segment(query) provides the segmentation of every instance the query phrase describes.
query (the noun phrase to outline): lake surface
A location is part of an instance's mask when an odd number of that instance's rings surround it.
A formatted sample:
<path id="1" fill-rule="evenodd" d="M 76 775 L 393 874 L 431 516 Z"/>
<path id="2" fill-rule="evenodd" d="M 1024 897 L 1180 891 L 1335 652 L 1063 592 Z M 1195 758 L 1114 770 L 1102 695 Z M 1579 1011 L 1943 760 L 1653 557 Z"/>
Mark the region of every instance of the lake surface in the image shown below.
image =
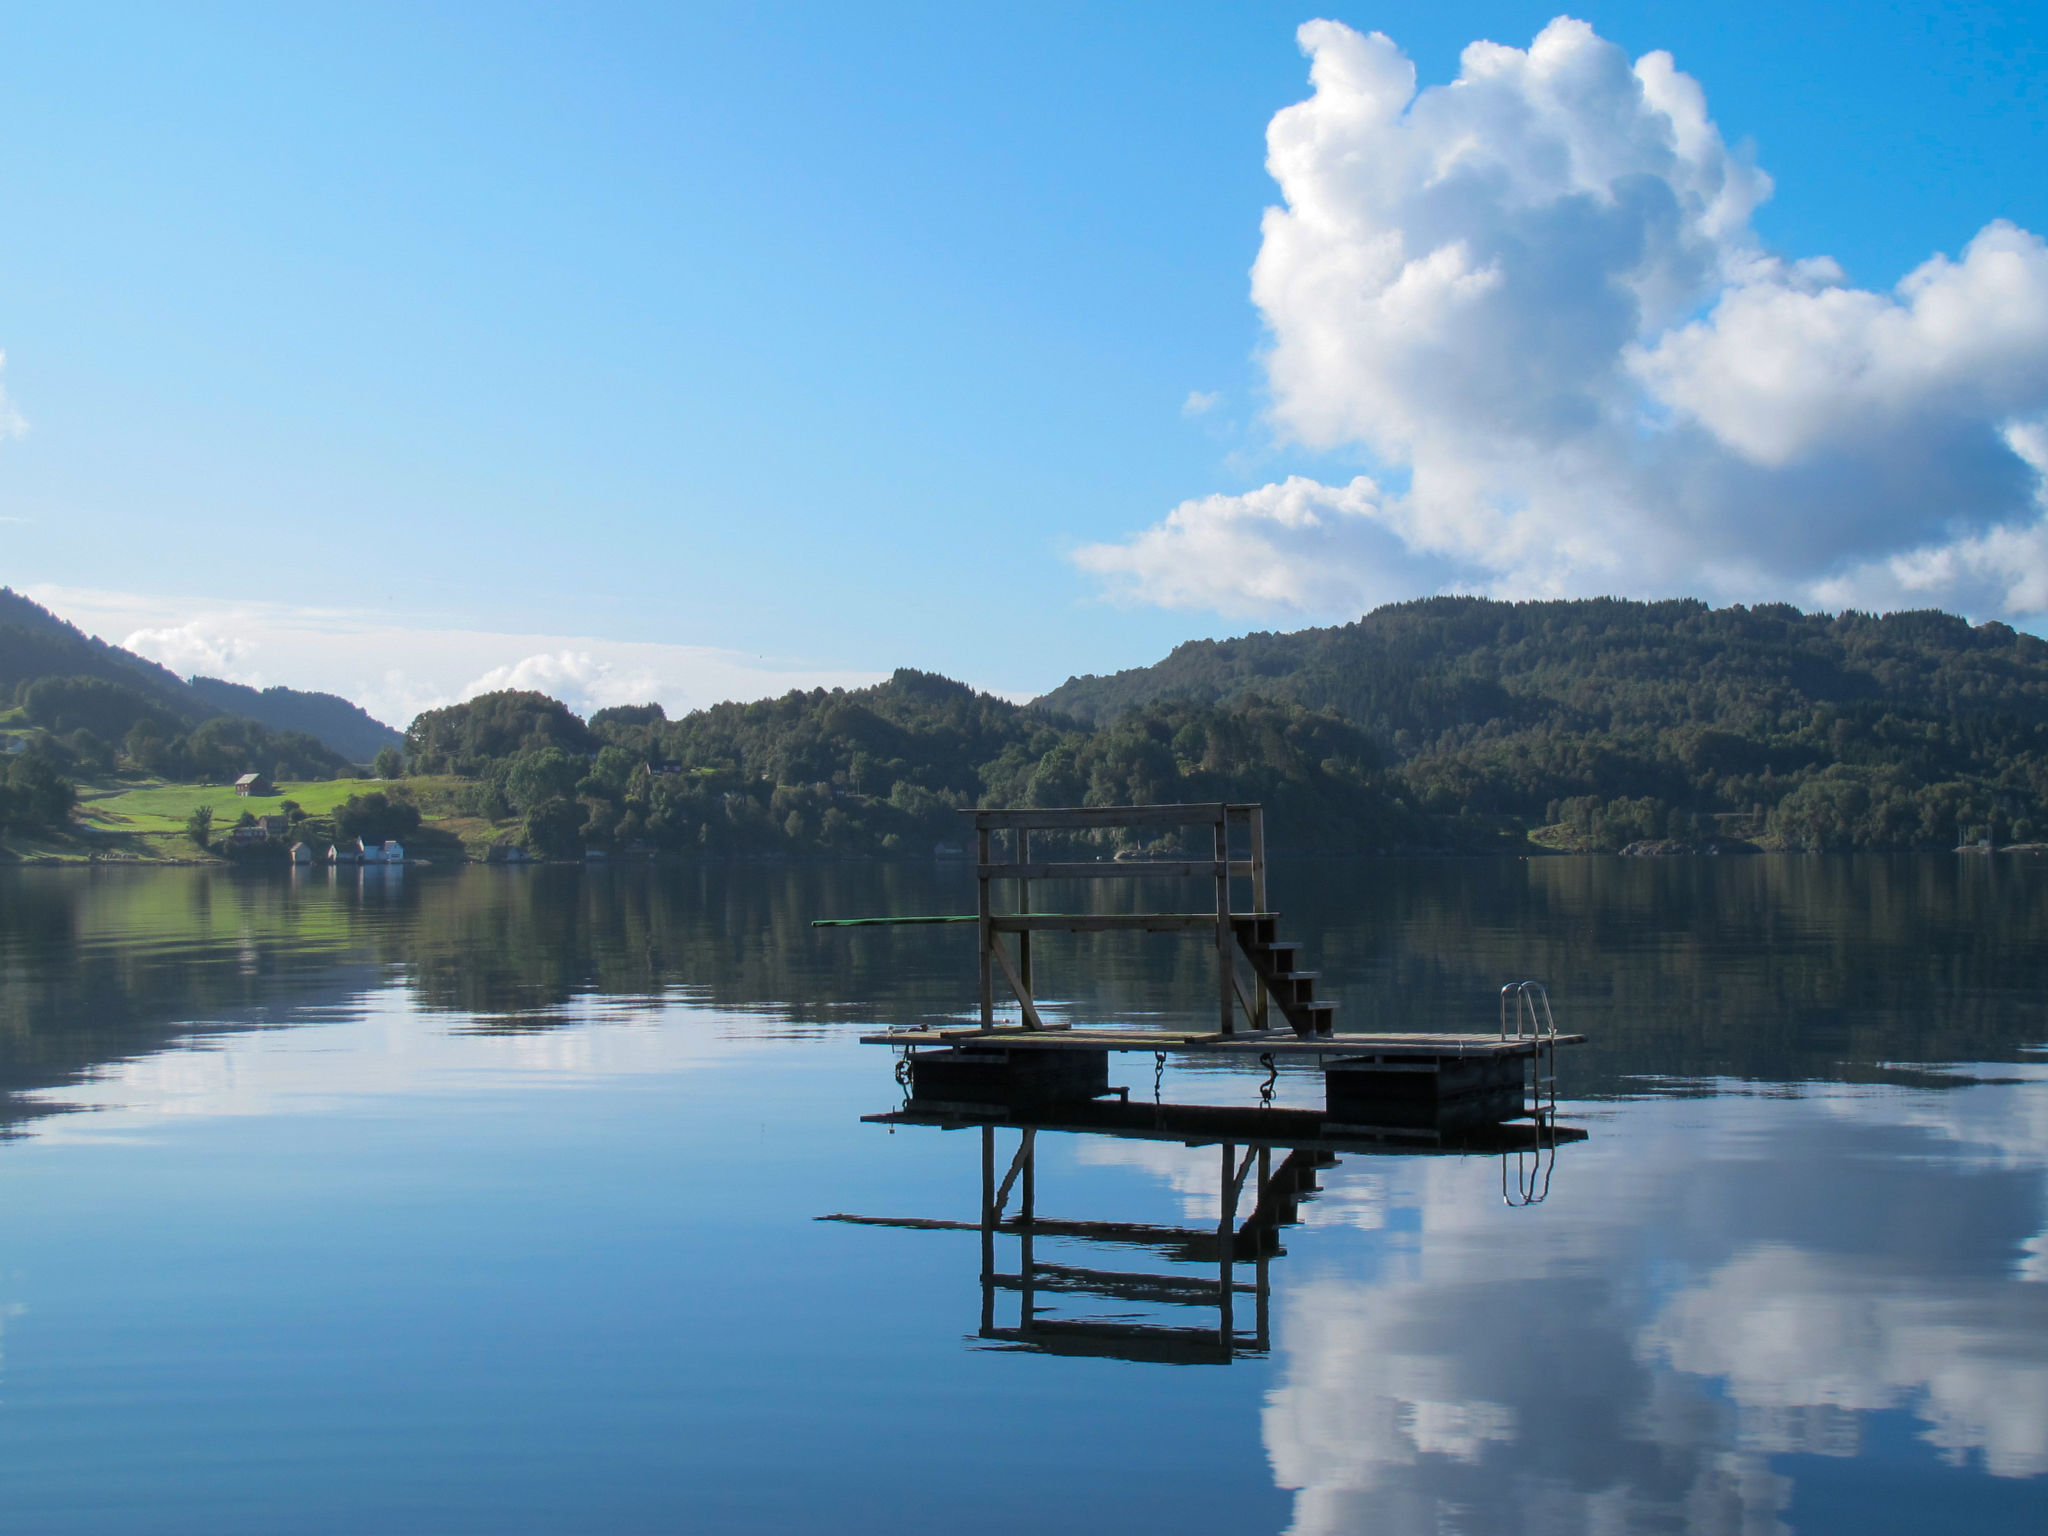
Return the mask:
<path id="1" fill-rule="evenodd" d="M 0 871 L 0 1532 L 62 1533 L 871 1531 L 1440 1533 L 2035 1532 L 2048 1524 L 2048 861 L 1815 858 L 1280 863 L 1273 899 L 1348 1028 L 1489 1028 L 1500 982 L 1544 978 L 1564 1026 L 1593 1038 L 1562 1057 L 1563 1120 L 1586 1131 L 1532 1182 L 1514 1157 L 1350 1155 L 1323 1169 L 1264 1269 L 1266 1338 L 1209 1365 L 1022 1348 L 1018 1292 L 997 1289 L 982 1337 L 981 1133 L 862 1122 L 901 1103 L 888 1052 L 855 1043 L 862 1028 L 962 1016 L 974 1003 L 971 929 L 812 932 L 811 917 L 972 909 L 963 866 L 468 870 L 257 876 L 193 869 Z M 1129 1341 L 1215 1321 L 1185 1277 L 1214 1274 L 1159 1229 L 1215 1232 L 1222 1208 L 1216 1147 L 1043 1132 L 1034 1140 L 1035 1211 L 1095 1234 L 1035 1238 L 1038 1318 L 1099 1324 Z M 1194 944 L 1119 934 L 1040 943 L 1037 972 L 1050 1009 L 1074 1020 L 1206 1024 L 1214 982 Z M 1259 1071 L 1166 1069 L 1164 1102 L 1256 1105 Z M 1152 1058 L 1114 1059 L 1111 1078 L 1151 1101 Z M 1283 1070 L 1276 1103 L 1318 1105 L 1319 1078 Z M 816 1219 L 836 1212 L 957 1225 L 862 1225 Z M 991 1138 L 1000 1175 L 1019 1136 Z"/>

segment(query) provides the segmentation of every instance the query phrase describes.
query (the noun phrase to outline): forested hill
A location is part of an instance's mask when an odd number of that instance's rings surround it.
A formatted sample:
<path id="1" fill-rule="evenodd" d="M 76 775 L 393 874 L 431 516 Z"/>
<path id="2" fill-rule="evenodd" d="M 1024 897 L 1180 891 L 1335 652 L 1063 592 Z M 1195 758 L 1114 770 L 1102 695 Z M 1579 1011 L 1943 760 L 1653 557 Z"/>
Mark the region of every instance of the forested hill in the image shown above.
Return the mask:
<path id="1" fill-rule="evenodd" d="M 191 679 L 190 687 L 205 701 L 221 711 L 253 719 L 274 732 L 296 731 L 315 737 L 353 763 L 370 763 L 381 749 L 400 747 L 403 734 L 373 717 L 354 703 L 335 695 L 274 686 L 263 690 L 201 675 Z"/>
<path id="2" fill-rule="evenodd" d="M 0 588 L 0 703 L 18 702 L 24 688 L 47 677 L 89 677 L 131 688 L 156 707 L 182 720 L 198 720 L 219 712 L 173 672 L 134 653 L 89 636 L 31 600 L 6 588 Z"/>
<path id="3" fill-rule="evenodd" d="M 341 762 L 368 763 L 381 748 L 398 746 L 401 735 L 339 696 L 276 687 L 260 690 L 211 678 L 180 679 L 175 673 L 123 648 L 89 636 L 22 595 L 0 587 L 0 705 L 28 705 L 30 722 L 68 733 L 84 725 L 105 740 L 118 738 L 147 716 L 165 739 L 208 721 L 231 716 L 256 724 L 267 734 L 313 738 L 328 757 Z"/>
<path id="4" fill-rule="evenodd" d="M 1464 597 L 1440 597 L 1382 607 L 1347 625 L 1185 643 L 1159 663 L 1106 676 L 1074 677 L 1034 702 L 1092 724 L 1165 697 L 1220 702 L 1250 692 L 1335 710 L 1391 741 L 1403 731 L 1415 742 L 1489 724 L 1590 729 L 1711 722 L 1742 731 L 1775 728 L 1789 708 L 1881 706 L 1920 713 L 2001 712 L 2048 721 L 2048 643 L 1995 622 L 1977 627 L 1939 611 L 1844 615 L 1806 614 L 1787 605 L 1714 609 L 1692 600 L 1649 603 L 1612 599 L 1511 603 Z"/>
<path id="5" fill-rule="evenodd" d="M 1288 847 L 1344 851 L 1443 844 L 1443 834 L 1403 808 L 1366 735 L 1330 713 L 1249 701 L 1228 709 L 1164 702 L 1094 731 L 1043 710 L 1023 708 L 941 677 L 905 669 L 872 689 L 798 692 L 750 704 L 724 704 L 670 721 L 658 704 L 602 710 L 585 723 L 558 702 L 535 693 L 492 693 L 419 716 L 407 733 L 407 768 L 415 772 L 471 776 L 464 809 L 495 821 L 520 817 L 522 842 L 538 853 L 571 856 L 590 847 L 701 854 L 818 853 L 920 857 L 968 837 L 959 809 L 981 805 L 1060 805 L 1255 800 L 1268 804 L 1273 838 Z M 1100 851 L 1132 844 L 1109 840 Z"/>
<path id="6" fill-rule="evenodd" d="M 1068 681 L 1036 704 L 1098 725 L 1169 699 L 1224 706 L 1252 697 L 1334 712 L 1366 731 L 1386 750 L 1422 808 L 1436 815 L 1509 816 L 1528 824 L 1563 823 L 1594 845 L 1675 831 L 1690 838 L 1740 830 L 1798 846 L 1942 846 L 1960 835 L 2039 836 L 2048 804 L 2048 643 L 1998 623 L 1975 626 L 1944 612 L 1818 615 L 1781 605 L 1714 609 L 1695 601 L 1647 603 L 1611 599 L 1520 603 L 1445 597 L 1379 608 L 1351 625 L 1184 644 L 1154 667 Z"/>

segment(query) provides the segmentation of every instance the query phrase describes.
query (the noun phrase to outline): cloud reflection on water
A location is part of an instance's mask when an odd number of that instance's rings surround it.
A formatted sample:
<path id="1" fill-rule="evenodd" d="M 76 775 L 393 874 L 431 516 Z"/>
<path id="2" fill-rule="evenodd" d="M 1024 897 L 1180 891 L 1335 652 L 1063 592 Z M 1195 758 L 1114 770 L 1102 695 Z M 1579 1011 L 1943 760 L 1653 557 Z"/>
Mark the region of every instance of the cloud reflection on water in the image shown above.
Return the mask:
<path id="1" fill-rule="evenodd" d="M 1294 1491 L 1296 1536 L 1458 1531 L 1785 1531 L 1799 1473 L 1774 1457 L 1865 1455 L 1872 1415 L 1901 1411 L 1945 1463 L 2012 1480 L 2048 1474 L 2048 1285 L 2041 1284 L 2048 1117 L 2033 1084 L 1930 1090 L 1817 1089 L 1807 1096 L 1661 1099 L 1614 1106 L 1589 1143 L 1563 1150 L 1552 1202 L 1528 1212 L 1503 1209 L 1491 1160 L 1349 1160 L 1325 1179 L 1339 1205 L 1354 1182 L 1385 1198 L 1390 1233 L 1365 1236 L 1366 1260 L 1299 1270 L 1276 1298 L 1278 1380 L 1263 1411 L 1263 1435 L 1277 1485 Z"/>

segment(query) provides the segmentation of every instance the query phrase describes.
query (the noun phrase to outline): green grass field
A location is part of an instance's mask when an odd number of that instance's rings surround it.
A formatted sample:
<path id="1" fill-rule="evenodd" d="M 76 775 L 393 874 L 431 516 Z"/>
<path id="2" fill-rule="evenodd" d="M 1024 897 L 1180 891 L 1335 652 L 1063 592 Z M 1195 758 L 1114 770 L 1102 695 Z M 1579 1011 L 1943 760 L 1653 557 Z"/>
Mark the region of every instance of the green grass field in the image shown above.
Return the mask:
<path id="1" fill-rule="evenodd" d="M 400 784 L 422 812 L 425 827 L 456 838 L 470 855 L 481 858 L 488 847 L 518 825 L 516 819 L 496 823 L 460 813 L 458 795 L 467 780 L 452 776 L 417 776 L 398 781 L 352 780 L 285 782 L 270 796 L 239 797 L 231 786 L 156 782 L 81 783 L 73 833 L 57 836 L 10 835 L 0 847 L 0 858 L 43 862 L 211 862 L 215 856 L 196 848 L 186 836 L 187 819 L 201 804 L 212 808 L 215 837 L 224 837 L 245 810 L 253 815 L 282 814 L 282 802 L 292 799 L 308 815 L 327 815 L 351 796 L 385 790 Z"/>
<path id="2" fill-rule="evenodd" d="M 327 815 L 350 796 L 386 789 L 390 785 L 381 780 L 336 780 L 283 783 L 274 795 L 242 797 L 229 785 L 168 784 L 80 786 L 79 821 L 99 831 L 134 833 L 183 833 L 188 816 L 200 805 L 211 806 L 216 828 L 225 831 L 245 811 L 255 815 L 280 814 L 283 800 L 294 800 L 308 815 Z M 451 790 L 460 780 L 422 777 L 402 781 L 425 811 L 429 799 Z"/>

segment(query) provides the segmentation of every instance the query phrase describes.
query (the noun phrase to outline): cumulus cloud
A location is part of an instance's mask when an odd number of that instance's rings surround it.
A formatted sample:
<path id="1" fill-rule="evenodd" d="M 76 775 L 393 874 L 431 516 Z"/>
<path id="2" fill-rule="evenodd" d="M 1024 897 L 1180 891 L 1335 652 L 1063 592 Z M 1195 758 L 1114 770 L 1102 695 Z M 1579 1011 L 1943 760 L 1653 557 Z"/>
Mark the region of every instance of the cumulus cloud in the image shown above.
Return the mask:
<path id="1" fill-rule="evenodd" d="M 506 689 L 537 691 L 562 700 L 580 713 L 623 704 L 648 702 L 663 693 L 663 680 L 646 667 L 619 666 L 595 656 L 590 650 L 564 650 L 530 655 L 510 664 L 494 667 L 469 683 L 457 695 L 463 699 Z"/>
<path id="2" fill-rule="evenodd" d="M 1228 613 L 1343 608 L 1362 593 L 1370 600 L 1387 600 L 1413 594 L 1382 579 L 1389 562 L 1407 563 L 1401 510 L 1366 476 L 1335 488 L 1298 476 L 1241 496 L 1216 495 L 1182 503 L 1163 522 L 1122 544 L 1089 546 L 1076 552 L 1077 563 L 1102 578 L 1117 595 L 1175 606 L 1206 608 Z"/>
<path id="3" fill-rule="evenodd" d="M 1956 258 L 1936 254 L 1886 293 L 1853 287 L 1829 258 L 1789 259 L 1764 250 L 1750 222 L 1771 181 L 1721 136 L 1700 87 L 1661 52 L 1633 61 L 1584 23 L 1559 17 L 1525 50 L 1484 42 L 1467 47 L 1456 82 L 1418 91 L 1414 66 L 1387 37 L 1320 20 L 1300 29 L 1314 93 L 1271 121 L 1267 162 L 1285 201 L 1266 212 L 1251 293 L 1267 325 L 1271 421 L 1283 439 L 1316 449 L 1364 453 L 1393 492 L 1300 481 L 1188 502 L 1128 541 L 1076 552 L 1120 596 L 1223 611 L 1342 612 L 1394 595 L 1459 586 L 1517 596 L 1628 589 L 1879 605 L 1940 603 L 2025 622 L 2048 618 L 2048 543 L 2041 489 L 2048 464 L 2048 244 L 2005 221 L 1989 223 Z M 1317 509 L 1316 537 L 1303 538 L 1302 507 Z"/>
<path id="4" fill-rule="evenodd" d="M 184 676 L 202 675 L 258 687 L 266 686 L 263 676 L 252 664 L 257 647 L 246 639 L 220 632 L 204 621 L 192 621 L 179 625 L 135 630 L 119 642 L 121 646 Z"/>
<path id="5" fill-rule="evenodd" d="M 1202 415 L 1211 411 L 1221 403 L 1222 395 L 1218 392 L 1206 392 L 1192 389 L 1182 405 L 1182 413 L 1190 417 Z"/>

